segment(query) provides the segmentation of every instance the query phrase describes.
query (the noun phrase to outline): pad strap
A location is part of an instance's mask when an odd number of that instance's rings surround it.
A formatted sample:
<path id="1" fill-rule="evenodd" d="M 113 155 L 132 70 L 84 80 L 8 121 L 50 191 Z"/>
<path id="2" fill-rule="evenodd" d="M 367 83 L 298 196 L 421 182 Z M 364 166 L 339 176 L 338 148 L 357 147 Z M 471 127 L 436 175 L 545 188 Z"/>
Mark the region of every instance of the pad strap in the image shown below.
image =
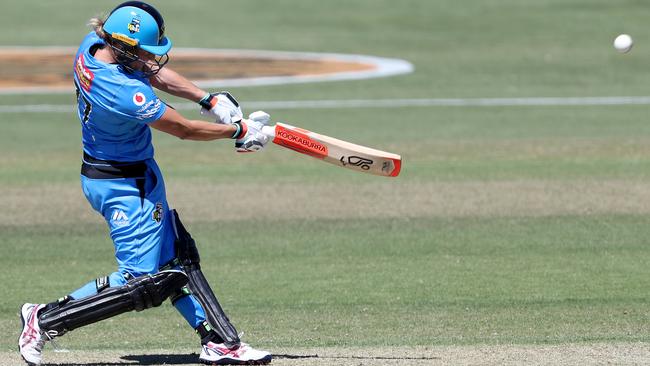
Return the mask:
<path id="1" fill-rule="evenodd" d="M 171 295 L 170 300 L 173 306 L 176 302 L 182 298 L 186 296 L 191 295 L 191 293 L 190 289 L 186 286 L 184 286 L 176 292 L 175 293 Z"/>
<path id="2" fill-rule="evenodd" d="M 96 294 L 78 300 L 67 297 L 60 300 L 56 305 L 39 315 L 39 326 L 50 334 L 52 330 L 58 336 L 68 331 L 112 317 L 133 310 L 139 311 L 158 306 L 173 293 L 185 285 L 189 278 L 181 271 L 163 271 L 152 275 L 145 275 L 129 280 L 124 286 L 107 288 Z"/>
<path id="3" fill-rule="evenodd" d="M 176 269 L 180 267 L 180 260 L 177 258 L 173 258 L 172 260 L 168 262 L 164 265 L 159 268 L 159 271 Z"/>
<path id="4" fill-rule="evenodd" d="M 222 343 L 223 341 L 214 330 L 207 321 L 202 322 L 195 330 L 201 339 L 201 344 L 204 345 L 210 342 L 218 343 Z"/>

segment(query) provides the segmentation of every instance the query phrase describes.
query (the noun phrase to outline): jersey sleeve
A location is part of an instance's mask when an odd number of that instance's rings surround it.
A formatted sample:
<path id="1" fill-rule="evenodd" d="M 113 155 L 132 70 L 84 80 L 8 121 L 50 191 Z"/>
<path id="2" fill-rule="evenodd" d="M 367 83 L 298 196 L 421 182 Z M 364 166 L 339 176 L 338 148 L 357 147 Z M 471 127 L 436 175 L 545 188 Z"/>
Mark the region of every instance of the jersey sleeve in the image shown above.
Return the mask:
<path id="1" fill-rule="evenodd" d="M 136 83 L 128 83 L 121 86 L 115 98 L 116 102 L 114 107 L 116 112 L 120 114 L 126 119 L 130 119 L 137 122 L 147 124 L 156 121 L 163 115 L 166 110 L 167 106 L 162 100 L 158 98 L 150 86 L 140 82 Z"/>

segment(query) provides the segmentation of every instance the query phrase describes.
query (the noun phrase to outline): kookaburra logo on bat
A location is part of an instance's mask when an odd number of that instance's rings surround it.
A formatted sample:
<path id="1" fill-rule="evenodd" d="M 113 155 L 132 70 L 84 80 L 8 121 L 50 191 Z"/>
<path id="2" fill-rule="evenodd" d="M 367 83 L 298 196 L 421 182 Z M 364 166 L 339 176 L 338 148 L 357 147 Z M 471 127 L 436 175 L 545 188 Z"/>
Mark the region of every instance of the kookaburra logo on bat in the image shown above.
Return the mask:
<path id="1" fill-rule="evenodd" d="M 349 165 L 358 166 L 362 169 L 364 170 L 368 170 L 373 163 L 373 160 L 356 156 L 341 156 L 340 160 L 343 166 Z"/>

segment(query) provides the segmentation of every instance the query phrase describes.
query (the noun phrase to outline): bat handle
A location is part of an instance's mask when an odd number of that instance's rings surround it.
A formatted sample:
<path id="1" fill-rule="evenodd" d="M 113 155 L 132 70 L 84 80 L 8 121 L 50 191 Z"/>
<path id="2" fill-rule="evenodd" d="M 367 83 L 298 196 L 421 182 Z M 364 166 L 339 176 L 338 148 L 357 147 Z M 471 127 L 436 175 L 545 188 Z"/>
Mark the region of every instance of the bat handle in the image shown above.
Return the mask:
<path id="1" fill-rule="evenodd" d="M 275 137 L 275 132 L 276 126 L 274 125 L 272 126 L 263 126 L 262 129 L 262 133 L 269 137 L 271 139 Z"/>

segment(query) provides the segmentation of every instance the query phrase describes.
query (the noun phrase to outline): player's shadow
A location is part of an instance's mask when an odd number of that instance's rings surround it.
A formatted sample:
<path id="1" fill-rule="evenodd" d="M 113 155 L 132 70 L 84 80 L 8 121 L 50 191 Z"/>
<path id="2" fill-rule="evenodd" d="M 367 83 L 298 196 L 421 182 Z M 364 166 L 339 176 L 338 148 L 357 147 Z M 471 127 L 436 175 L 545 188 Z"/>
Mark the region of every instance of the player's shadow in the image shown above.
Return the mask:
<path id="1" fill-rule="evenodd" d="M 128 365 L 147 366 L 170 365 L 193 365 L 198 363 L 198 354 L 194 353 L 195 354 L 158 354 L 136 355 L 130 355 L 119 357 L 125 362 L 105 362 L 101 363 L 97 362 L 83 363 L 84 362 L 66 363 L 49 363 L 41 365 L 43 366 L 124 366 Z"/>
<path id="2" fill-rule="evenodd" d="M 175 365 L 196 364 L 198 361 L 198 354 L 180 355 L 167 354 L 163 355 L 148 355 L 136 355 L 122 356 L 121 359 L 134 362 L 127 365 L 149 366 L 165 364 L 163 365 Z M 320 357 L 317 355 L 297 355 L 277 354 L 273 354 L 273 359 L 295 359 L 318 358 Z M 93 365 L 83 365 L 86 366 L 95 366 Z M 123 363 L 118 365 L 124 365 Z"/>
<path id="3" fill-rule="evenodd" d="M 41 366 L 124 366 L 128 365 L 137 366 L 179 365 L 192 365 L 197 364 L 199 355 L 195 353 L 193 354 L 158 354 L 136 355 L 128 355 L 119 357 L 125 362 L 106 362 L 102 363 L 96 362 L 82 363 L 84 362 L 66 363 L 46 363 Z M 274 358 L 296 359 L 307 358 L 318 358 L 318 355 L 273 355 Z"/>
<path id="4" fill-rule="evenodd" d="M 45 364 L 42 366 L 122 366 L 129 365 L 146 366 L 169 365 L 181 365 L 196 364 L 198 361 L 198 354 L 165 354 L 129 355 L 120 357 L 126 362 L 98 363 L 76 363 L 54 364 Z M 340 359 L 361 360 L 365 359 L 370 360 L 435 360 L 441 358 L 435 357 L 406 357 L 358 356 L 320 356 L 316 354 L 310 355 L 272 354 L 274 359 Z"/>
<path id="5" fill-rule="evenodd" d="M 121 359 L 134 362 L 129 363 L 129 365 L 140 365 L 144 366 L 163 365 L 174 365 L 197 364 L 199 355 L 195 353 L 190 354 L 163 354 L 157 355 L 153 354 L 143 355 L 132 355 L 122 356 Z"/>
<path id="6" fill-rule="evenodd" d="M 195 353 L 190 354 L 163 354 L 157 355 L 153 354 L 145 355 L 132 355 L 122 356 L 121 359 L 129 361 L 135 361 L 135 363 L 129 363 L 129 365 L 141 365 L 145 366 L 162 365 L 174 365 L 197 364 L 199 355 Z"/>
<path id="7" fill-rule="evenodd" d="M 398 356 L 356 356 L 352 355 L 348 356 L 341 356 L 331 355 L 327 356 L 311 355 L 300 355 L 278 354 L 273 354 L 273 359 L 305 359 L 309 358 L 324 359 L 338 359 L 361 360 L 439 360 L 441 357 L 432 357 L 422 356 L 418 357 Z"/>

